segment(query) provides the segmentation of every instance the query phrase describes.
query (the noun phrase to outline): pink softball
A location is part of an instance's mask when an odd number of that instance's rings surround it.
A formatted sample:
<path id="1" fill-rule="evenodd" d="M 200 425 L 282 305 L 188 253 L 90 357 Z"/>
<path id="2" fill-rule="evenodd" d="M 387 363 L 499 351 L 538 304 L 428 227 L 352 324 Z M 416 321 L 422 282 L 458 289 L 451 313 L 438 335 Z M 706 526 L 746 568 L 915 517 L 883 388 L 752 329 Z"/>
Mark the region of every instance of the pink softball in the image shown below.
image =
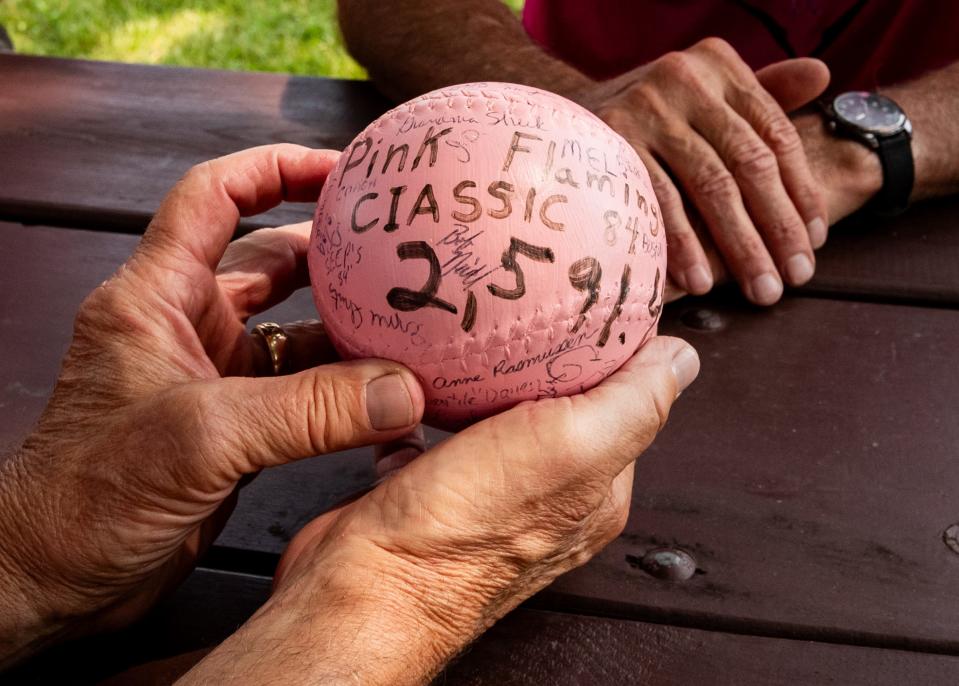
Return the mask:
<path id="1" fill-rule="evenodd" d="M 629 144 L 589 111 L 552 93 L 507 83 L 471 83 L 433 91 L 392 109 L 368 126 L 346 149 L 326 182 L 317 206 L 308 258 L 316 306 L 334 345 L 345 358 L 379 357 L 398 361 L 417 373 L 426 395 L 426 422 L 445 428 L 460 426 L 528 400 L 561 396 L 588 390 L 622 365 L 656 330 L 663 300 L 666 272 L 666 243 L 660 211 L 644 165 Z"/>

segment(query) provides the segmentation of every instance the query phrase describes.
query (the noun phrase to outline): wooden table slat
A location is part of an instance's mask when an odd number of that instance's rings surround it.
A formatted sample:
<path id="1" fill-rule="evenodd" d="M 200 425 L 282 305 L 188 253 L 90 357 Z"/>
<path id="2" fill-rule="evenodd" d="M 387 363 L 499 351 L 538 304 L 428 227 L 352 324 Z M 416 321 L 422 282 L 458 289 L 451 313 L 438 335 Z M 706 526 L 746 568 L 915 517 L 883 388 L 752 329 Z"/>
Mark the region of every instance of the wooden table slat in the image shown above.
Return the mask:
<path id="1" fill-rule="evenodd" d="M 799 291 L 806 293 L 817 293 L 872 298 L 885 301 L 919 302 L 952 307 L 959 305 L 959 197 L 949 197 L 916 205 L 904 215 L 892 218 L 878 218 L 860 214 L 832 228 L 830 238 L 817 255 L 817 269 L 813 280 Z"/>
<path id="2" fill-rule="evenodd" d="M 163 196 L 190 165 L 255 145 L 284 142 L 339 149 L 389 105 L 367 82 L 329 80 L 271 74 L 182 69 L 0 54 L 0 219 L 141 233 Z M 860 218 L 833 228 L 827 246 L 819 253 L 816 279 L 804 291 L 959 305 L 959 204 L 953 199 L 918 208 L 891 220 Z M 243 227 L 288 223 L 310 218 L 312 208 L 288 206 L 244 221 Z"/>
<path id="3" fill-rule="evenodd" d="M 891 686 L 914 682 L 930 686 L 955 684 L 958 657 L 729 634 L 645 623 L 520 609 L 506 617 L 470 647 L 433 683 L 437 686 L 551 685 L 560 686 L 708 684 L 712 686 L 764 686 L 848 684 Z M 92 684 L 110 676 L 109 686 L 158 686 L 172 682 L 203 654 L 194 652 L 215 645 L 235 630 L 268 597 L 270 580 L 200 569 L 146 619 L 125 632 L 64 645 L 4 676 L 4 683 L 28 685 L 57 683 Z"/>
<path id="4" fill-rule="evenodd" d="M 790 297 L 777 308 L 762 310 L 731 300 L 683 301 L 665 309 L 663 331 L 687 338 L 701 351 L 702 377 L 681 397 L 663 434 L 638 463 L 632 514 L 626 532 L 590 563 L 560 579 L 536 601 L 540 606 L 770 635 L 813 637 L 959 653 L 959 606 L 953 600 L 959 557 L 943 543 L 942 532 L 959 519 L 954 500 L 959 471 L 954 449 L 959 442 L 959 367 L 953 363 L 959 313 L 949 310 Z M 12 443 L 31 424 L 55 378 L 77 303 L 133 249 L 132 237 L 0 224 L 0 269 L 9 285 L 0 294 L 0 335 L 4 364 L 0 368 L 0 442 Z M 294 531 L 337 500 L 372 481 L 367 451 L 351 451 L 269 470 L 243 490 L 238 508 L 217 544 L 259 555 L 280 553 Z M 693 554 L 702 573 L 682 584 L 654 579 L 636 566 L 636 559 L 660 545 L 676 545 Z M 301 292 L 263 317 L 281 321 L 314 316 L 309 293 Z M 714 332 L 689 326 L 705 318 L 720 326 Z"/>
<path id="5" fill-rule="evenodd" d="M 307 78 L 273 74 L 160 67 L 0 54 L 0 218 L 141 233 L 167 191 L 193 164 L 262 144 L 288 142 L 319 148 L 342 149 L 365 124 L 389 107 L 367 82 Z M 305 205 L 272 211 L 245 222 L 246 226 L 286 224 L 311 218 L 313 208 Z"/>

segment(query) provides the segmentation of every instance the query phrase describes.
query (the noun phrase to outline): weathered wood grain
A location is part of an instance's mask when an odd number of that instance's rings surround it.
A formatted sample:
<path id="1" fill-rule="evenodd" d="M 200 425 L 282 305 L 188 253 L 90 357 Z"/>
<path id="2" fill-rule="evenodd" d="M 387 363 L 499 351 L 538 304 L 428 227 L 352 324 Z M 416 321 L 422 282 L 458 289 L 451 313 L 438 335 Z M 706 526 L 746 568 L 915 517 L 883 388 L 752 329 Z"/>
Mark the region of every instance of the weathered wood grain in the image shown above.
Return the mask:
<path id="1" fill-rule="evenodd" d="M 632 516 L 625 533 L 587 566 L 562 578 L 535 601 L 539 606 L 734 630 L 956 652 L 959 607 L 952 599 L 959 572 L 959 556 L 943 543 L 943 531 L 958 520 L 959 461 L 954 460 L 959 437 L 959 368 L 954 361 L 959 329 L 959 313 L 949 310 L 791 297 L 774 309 L 758 310 L 730 297 L 678 303 L 666 309 L 663 331 L 688 338 L 702 354 L 702 376 L 681 398 L 665 431 L 638 464 Z M 131 251 L 134 238 L 109 234 L 0 224 L 0 349 L 0 442 L 14 443 L 39 412 L 55 378 L 77 303 Z M 238 509 L 218 541 L 231 565 L 246 552 L 265 573 L 292 534 L 314 515 L 373 480 L 367 451 L 350 451 L 268 471 L 243 490 Z M 637 562 L 650 548 L 679 545 L 693 555 L 701 572 L 682 584 L 653 578 Z M 263 317 L 284 321 L 313 315 L 309 294 L 302 292 Z"/>
<path id="2" fill-rule="evenodd" d="M 858 215 L 832 228 L 828 242 L 817 254 L 816 277 L 799 292 L 888 301 L 916 302 L 948 307 L 959 306 L 959 198 L 951 197 L 919 204 L 900 217 L 880 218 Z"/>
<path id="3" fill-rule="evenodd" d="M 958 657 L 729 634 L 647 623 L 520 609 L 506 617 L 464 652 L 435 682 L 435 686 L 540 685 L 569 686 L 707 684 L 714 686 L 757 686 L 851 684 L 886 686 L 915 683 L 932 686 L 954 684 L 959 666 Z M 6 684 L 94 684 L 109 676 L 108 686 L 159 686 L 171 683 L 248 618 L 269 597 L 269 579 L 201 569 L 196 571 L 175 594 L 163 602 L 148 618 L 126 631 L 65 645 L 1 677 Z"/>
<path id="4" fill-rule="evenodd" d="M 228 153 L 263 144 L 289 142 L 322 148 L 341 149 L 370 121 L 389 107 L 367 82 L 291 77 L 285 75 L 158 67 L 0 54 L 0 205 L 0 218 L 141 233 L 164 195 L 191 166 Z M 246 226 L 290 223 L 311 217 L 312 207 L 303 205 L 280 208 L 245 222 Z"/>
<path id="5" fill-rule="evenodd" d="M 389 106 L 368 83 L 264 74 L 127 65 L 0 54 L 0 219 L 141 233 L 164 194 L 191 165 L 226 153 L 265 143 L 286 142 L 340 149 L 360 130 Z M 817 276 L 803 291 L 854 297 L 938 303 L 949 306 L 959 305 L 959 201 L 952 199 L 921 205 L 900 217 L 889 219 L 857 217 L 832 229 L 828 243 L 818 255 Z M 310 217 L 311 207 L 289 205 L 244 222 L 243 227 L 287 223 Z"/>

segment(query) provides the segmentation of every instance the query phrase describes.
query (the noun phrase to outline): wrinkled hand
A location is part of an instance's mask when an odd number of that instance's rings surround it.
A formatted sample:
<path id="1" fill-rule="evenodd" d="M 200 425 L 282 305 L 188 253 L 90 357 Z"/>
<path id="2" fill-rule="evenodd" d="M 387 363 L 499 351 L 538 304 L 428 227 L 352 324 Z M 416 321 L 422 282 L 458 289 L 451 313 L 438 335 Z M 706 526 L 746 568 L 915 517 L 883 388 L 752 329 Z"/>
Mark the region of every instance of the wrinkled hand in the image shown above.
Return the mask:
<path id="1" fill-rule="evenodd" d="M 803 145 L 810 168 L 825 200 L 830 221 L 834 224 L 864 207 L 882 187 L 882 171 L 878 155 L 860 143 L 828 132 L 822 114 L 814 111 L 801 111 L 793 114 L 792 119 Z M 716 284 L 728 281 L 730 277 L 724 262 L 701 219 L 698 215 L 693 215 L 691 219 L 693 227 L 701 243 Z M 668 281 L 664 301 L 669 302 L 688 294 Z"/>
<path id="2" fill-rule="evenodd" d="M 830 221 L 834 224 L 863 207 L 875 196 L 882 186 L 882 170 L 878 154 L 859 142 L 837 136 L 827 130 L 823 116 L 816 112 L 806 112 L 796 115 L 793 120 L 802 141 L 810 167 L 819 184 L 827 204 Z"/>
<path id="3" fill-rule="evenodd" d="M 334 364 L 275 378 L 249 378 L 269 363 L 265 349 L 246 332 L 245 321 L 308 283 L 306 259 L 310 225 L 261 230 L 229 245 L 240 216 L 260 213 L 284 200 L 315 201 L 337 154 L 284 145 L 253 149 L 194 167 L 166 198 L 132 258 L 83 302 L 75 323 L 74 337 L 53 395 L 39 423 L 16 456 L 0 464 L 0 596 L 0 663 L 61 635 L 121 626 L 142 613 L 164 589 L 182 579 L 221 528 L 235 501 L 235 489 L 241 477 L 291 460 L 401 437 L 412 430 L 422 415 L 423 395 L 413 375 L 395 363 L 372 360 Z M 304 328 L 292 336 L 294 366 L 302 370 L 331 355 L 330 345 Z"/>
<path id="4" fill-rule="evenodd" d="M 726 42 L 711 37 L 682 52 L 673 52 L 610 81 L 597 83 L 577 98 L 629 141 L 646 164 L 661 208 L 667 233 L 670 277 L 680 290 L 695 294 L 706 293 L 717 280 L 690 216 L 699 214 L 727 269 L 751 301 L 765 306 L 778 301 L 784 284 L 799 285 L 809 280 L 815 271 L 813 250 L 824 243 L 829 222 L 822 191 L 810 171 L 799 136 L 786 113 L 811 101 L 823 91 L 829 80 L 828 68 L 816 59 L 798 59 L 781 62 L 754 73 Z"/>
<path id="5" fill-rule="evenodd" d="M 565 572 L 585 562 L 621 532 L 629 512 L 634 462 L 661 429 L 677 393 L 694 379 L 700 366 L 695 352 L 681 340 L 657 336 L 644 346 L 625 366 L 591 391 L 570 397 L 529 402 L 470 427 L 399 468 L 398 452 L 380 462 L 395 470 L 372 491 L 308 524 L 292 541 L 277 571 L 274 596 L 250 622 L 197 666 L 185 683 L 224 684 L 240 677 L 256 681 L 280 670 L 289 684 L 330 683 L 340 679 L 367 684 L 424 684 L 447 660 L 509 610 Z M 403 452 L 418 452 L 415 441 L 404 442 Z M 269 660 L 261 647 L 270 646 Z"/>

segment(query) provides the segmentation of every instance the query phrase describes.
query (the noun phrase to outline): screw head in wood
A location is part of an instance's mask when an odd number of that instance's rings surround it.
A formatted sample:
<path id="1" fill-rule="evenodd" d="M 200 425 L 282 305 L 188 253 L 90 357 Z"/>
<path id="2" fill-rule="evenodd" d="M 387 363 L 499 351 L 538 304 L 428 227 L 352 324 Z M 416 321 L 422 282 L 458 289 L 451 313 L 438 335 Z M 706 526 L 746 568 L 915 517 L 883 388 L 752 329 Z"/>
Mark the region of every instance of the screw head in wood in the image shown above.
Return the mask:
<path id="1" fill-rule="evenodd" d="M 959 555 L 959 523 L 950 526 L 944 531 L 942 537 L 945 544 L 953 553 Z"/>
<path id="2" fill-rule="evenodd" d="M 686 581 L 696 573 L 697 566 L 695 561 L 691 555 L 685 551 L 678 548 L 656 548 L 647 552 L 641 560 L 640 567 L 649 574 L 657 578 L 672 581 Z"/>

